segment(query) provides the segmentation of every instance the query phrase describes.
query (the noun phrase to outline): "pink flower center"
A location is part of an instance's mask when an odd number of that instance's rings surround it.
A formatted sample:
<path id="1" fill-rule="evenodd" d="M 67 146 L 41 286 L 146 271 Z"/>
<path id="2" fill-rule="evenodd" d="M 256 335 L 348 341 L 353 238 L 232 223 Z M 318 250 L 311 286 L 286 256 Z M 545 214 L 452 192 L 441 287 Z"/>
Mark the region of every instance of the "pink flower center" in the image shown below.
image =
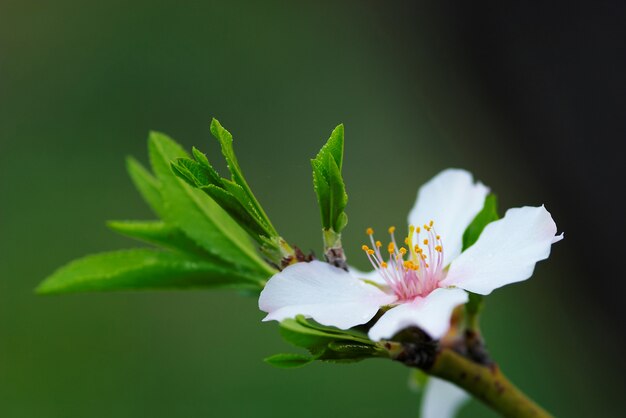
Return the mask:
<path id="1" fill-rule="evenodd" d="M 389 287 L 397 296 L 400 301 L 407 301 L 418 297 L 424 297 L 439 287 L 439 283 L 444 276 L 443 267 L 443 247 L 440 236 L 436 234 L 433 220 L 421 227 L 410 226 L 408 234 L 404 241 L 406 247 L 397 245 L 394 234 L 395 226 L 388 229 L 391 240 L 387 246 L 388 258 L 384 259 L 381 251 L 382 243 L 374 239 L 372 228 L 368 228 L 366 232 L 369 236 L 373 249 L 364 244 L 362 248 L 366 253 L 373 266 Z"/>

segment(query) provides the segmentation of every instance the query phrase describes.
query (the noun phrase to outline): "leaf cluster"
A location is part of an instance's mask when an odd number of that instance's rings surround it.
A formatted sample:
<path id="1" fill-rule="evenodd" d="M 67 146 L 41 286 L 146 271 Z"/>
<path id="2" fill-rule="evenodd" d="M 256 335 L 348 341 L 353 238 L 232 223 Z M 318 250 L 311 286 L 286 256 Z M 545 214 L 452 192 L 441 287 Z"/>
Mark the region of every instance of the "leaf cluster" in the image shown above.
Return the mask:
<path id="1" fill-rule="evenodd" d="M 204 192 L 235 220 L 254 239 L 261 245 L 265 253 L 276 262 L 280 262 L 281 246 L 282 242 L 276 230 L 250 188 L 242 172 L 234 152 L 232 135 L 214 118 L 210 128 L 212 135 L 219 141 L 231 178 L 229 179 L 220 176 L 208 160 L 207 156 L 194 147 L 192 151 L 194 159 L 183 157 L 175 159 L 172 163 L 172 171 L 191 186 Z"/>
<path id="2" fill-rule="evenodd" d="M 274 366 L 285 368 L 301 367 L 317 360 L 344 363 L 356 362 L 367 358 L 388 357 L 388 352 L 377 343 L 370 341 L 366 334 L 353 330 L 343 331 L 333 327 L 324 326 L 301 316 L 294 319 L 288 319 L 280 322 L 280 333 L 284 339 L 295 346 L 307 349 L 310 355 L 292 354 L 277 354 L 265 359 L 266 362 Z"/>
<path id="3" fill-rule="evenodd" d="M 127 159 L 127 170 L 137 189 L 159 219 L 147 221 L 112 221 L 107 224 L 113 231 L 148 244 L 151 248 L 132 249 L 91 255 L 74 261 L 62 267 L 41 283 L 36 291 L 47 294 L 86 291 L 101 291 L 139 289 L 171 289 L 226 288 L 260 291 L 269 277 L 275 272 L 261 257 L 245 231 L 213 198 L 183 181 L 171 172 L 170 161 L 177 159 L 188 159 L 188 155 L 174 140 L 159 132 L 152 132 L 149 137 L 148 144 L 152 173 L 133 158 Z M 232 151 L 232 142 L 218 124 L 211 127 L 222 136 L 224 152 L 232 172 L 237 173 L 239 183 L 245 184 Z M 246 185 L 244 192 L 250 193 Z"/>

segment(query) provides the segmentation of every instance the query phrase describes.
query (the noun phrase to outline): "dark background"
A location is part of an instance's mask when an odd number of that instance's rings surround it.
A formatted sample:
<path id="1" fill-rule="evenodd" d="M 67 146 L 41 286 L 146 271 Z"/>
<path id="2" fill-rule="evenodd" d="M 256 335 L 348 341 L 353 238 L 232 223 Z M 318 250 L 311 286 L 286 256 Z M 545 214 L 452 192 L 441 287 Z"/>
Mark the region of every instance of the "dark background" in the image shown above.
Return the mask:
<path id="1" fill-rule="evenodd" d="M 403 225 L 419 185 L 446 166 L 466 167 L 498 194 L 502 208 L 545 203 L 567 238 L 554 247 L 550 260 L 539 265 L 532 280 L 500 290 L 488 298 L 483 327 L 492 352 L 513 380 L 557 416 L 620 416 L 626 368 L 623 357 L 626 282 L 620 269 L 624 226 L 623 145 L 626 103 L 626 8 L 619 2 L 546 2 L 510 4 L 471 2 L 130 2 L 43 2 L 0 0 L 0 415 L 9 417 L 264 416 L 280 417 L 301 416 L 417 416 L 418 396 L 407 389 L 407 371 L 399 365 L 376 360 L 349 366 L 318 364 L 295 371 L 274 370 L 260 361 L 264 356 L 292 349 L 280 340 L 274 324 L 261 324 L 255 300 L 230 293 L 130 293 L 37 297 L 31 289 L 59 265 L 84 254 L 136 245 L 105 230 L 103 220 L 151 217 L 124 173 L 124 156 L 131 154 L 146 162 L 145 137 L 151 128 L 169 133 L 186 147 L 197 146 L 219 161 L 215 142 L 207 140 L 209 117 L 216 116 L 234 135 L 241 165 L 278 229 L 293 243 L 320 251 L 319 227 L 308 162 L 338 122 L 346 123 L 345 175 L 348 186 L 350 224 L 343 240 L 354 264 L 365 267 L 358 250 L 365 226 Z M 464 417 L 491 416 L 475 401 L 461 412 Z"/>

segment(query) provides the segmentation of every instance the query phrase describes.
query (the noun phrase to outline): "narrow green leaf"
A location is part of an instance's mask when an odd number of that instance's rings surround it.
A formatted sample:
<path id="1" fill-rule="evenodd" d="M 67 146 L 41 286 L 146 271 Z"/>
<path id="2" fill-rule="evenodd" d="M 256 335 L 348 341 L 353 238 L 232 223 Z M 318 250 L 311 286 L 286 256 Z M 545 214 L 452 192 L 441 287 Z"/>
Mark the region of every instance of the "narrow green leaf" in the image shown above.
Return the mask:
<path id="1" fill-rule="evenodd" d="M 334 159 L 330 158 L 329 163 L 330 200 L 331 225 L 334 231 L 339 232 L 347 225 L 347 216 L 344 215 L 344 210 L 347 204 L 348 197 L 346 192 L 345 185 L 343 181 L 340 169 Z"/>
<path id="2" fill-rule="evenodd" d="M 315 158 L 311 160 L 313 171 L 313 179 L 314 189 L 316 193 L 321 215 L 323 229 L 327 230 L 331 229 L 338 233 L 347 225 L 347 217 L 344 212 L 348 198 L 346 193 L 345 186 L 341 173 L 343 159 L 344 137 L 344 130 L 343 125 L 339 125 L 333 131 L 330 137 L 326 143 L 321 149 Z"/>
<path id="3" fill-rule="evenodd" d="M 295 368 L 302 367 L 309 364 L 315 360 L 315 357 L 308 356 L 297 354 L 293 354 L 290 353 L 286 354 L 277 354 L 264 359 L 265 362 L 273 366 L 281 368 Z"/>
<path id="4" fill-rule="evenodd" d="M 160 182 L 162 195 L 166 203 L 164 220 L 180 229 L 188 236 L 210 253 L 225 260 L 241 268 L 255 271 L 266 278 L 272 275 L 275 271 L 265 263 L 256 251 L 246 233 L 217 203 L 199 189 L 193 188 L 182 180 L 175 176 L 170 167 L 170 162 L 178 158 L 189 158 L 184 150 L 170 138 L 160 133 L 151 133 L 149 143 L 150 159 L 155 173 Z"/>
<path id="5" fill-rule="evenodd" d="M 314 328 L 302 324 L 299 319 L 288 319 L 281 322 L 280 326 L 281 330 L 281 334 L 286 340 L 295 345 L 301 347 L 308 348 L 320 346 L 325 346 L 332 341 L 341 340 L 373 345 L 372 341 L 353 334 L 345 333 L 338 329 L 332 329 Z"/>
<path id="6" fill-rule="evenodd" d="M 463 251 L 468 248 L 476 242 L 485 227 L 490 223 L 499 219 L 497 208 L 497 197 L 493 194 L 489 194 L 486 198 L 483 208 L 476 216 L 464 232 L 463 239 Z"/>
<path id="7" fill-rule="evenodd" d="M 215 257 L 208 253 L 177 228 L 160 221 L 108 221 L 107 226 L 112 230 L 128 237 L 161 247 L 182 251 L 191 254 L 215 260 Z"/>
<path id="8" fill-rule="evenodd" d="M 243 206 L 247 206 L 250 201 L 249 197 L 243 188 L 239 185 L 231 180 L 223 179 L 222 184 L 222 188 L 229 193 L 235 197 Z"/>
<path id="9" fill-rule="evenodd" d="M 330 187 L 328 182 L 322 173 L 321 169 L 314 164 L 312 159 L 313 173 L 313 183 L 318 203 L 323 229 L 331 229 L 331 206 Z"/>
<path id="10" fill-rule="evenodd" d="M 252 236 L 258 236 L 267 235 L 267 232 L 261 228 L 261 226 L 258 222 L 240 202 L 229 192 L 214 185 L 211 184 L 200 189 L 204 191 L 236 220 L 237 220 L 238 224 L 248 230 Z"/>
<path id="11" fill-rule="evenodd" d="M 247 196 L 247 201 L 254 207 L 255 212 L 259 214 L 271 231 L 271 236 L 278 236 L 278 234 L 273 226 L 267 215 L 254 195 L 245 178 L 240 167 L 233 148 L 233 138 L 230 132 L 221 125 L 218 120 L 214 118 L 211 123 L 210 129 L 213 136 L 217 139 L 220 144 L 223 156 L 226 160 L 228 168 L 231 174 L 232 180 L 242 188 Z"/>
<path id="12" fill-rule="evenodd" d="M 313 329 L 328 334 L 339 335 L 339 337 L 344 339 L 349 338 L 353 341 L 358 341 L 367 344 L 374 344 L 369 338 L 367 334 L 363 332 L 354 329 L 342 330 L 338 328 L 329 326 L 322 325 L 311 319 L 306 318 L 302 315 L 298 315 L 295 319 L 297 323 L 305 327 Z"/>
<path id="13" fill-rule="evenodd" d="M 332 327 L 327 327 L 299 316 L 295 319 L 288 319 L 281 322 L 280 329 L 281 336 L 287 341 L 296 346 L 305 348 L 318 360 L 338 362 L 352 362 L 373 357 L 384 357 L 388 356 L 387 352 L 367 338 L 365 334 L 352 330 L 345 331 Z"/>
<path id="14" fill-rule="evenodd" d="M 344 146 L 344 125 L 340 123 L 332 132 L 325 145 L 323 146 L 314 160 L 316 165 L 321 169 L 323 175 L 327 178 L 328 172 L 328 166 L 327 161 L 328 157 L 332 157 L 340 170 L 342 169 Z"/>
<path id="15" fill-rule="evenodd" d="M 148 249 L 136 249 L 91 255 L 74 261 L 59 269 L 44 281 L 36 290 L 41 294 L 51 294 L 90 291 L 106 291 L 152 289 L 234 288 L 239 289 L 257 289 L 263 286 L 262 282 L 252 277 L 245 276 L 240 273 L 197 258 L 180 254 Z"/>
<path id="16" fill-rule="evenodd" d="M 194 160 L 186 158 L 179 158 L 171 163 L 171 168 L 178 177 L 184 180 L 193 187 L 198 187 L 202 185 L 210 184 L 211 178 L 207 169 L 199 163 Z"/>
<path id="17" fill-rule="evenodd" d="M 158 217 L 163 217 L 164 211 L 164 203 L 159 188 L 159 181 L 145 168 L 136 160 L 131 157 L 127 157 L 126 164 L 128 173 L 135 186 L 144 199 L 155 213 Z"/>
<path id="18" fill-rule="evenodd" d="M 200 151 L 196 148 L 192 146 L 192 153 L 197 162 L 203 166 L 207 171 L 210 177 L 210 183 L 219 186 L 222 184 L 222 178 L 213 167 L 208 160 L 205 154 Z"/>
<path id="19" fill-rule="evenodd" d="M 328 349 L 323 352 L 318 358 L 321 360 L 346 363 L 355 362 L 374 357 L 387 357 L 388 355 L 385 351 L 375 346 L 371 345 L 355 343 L 348 343 L 341 341 L 333 341 L 328 344 Z"/>

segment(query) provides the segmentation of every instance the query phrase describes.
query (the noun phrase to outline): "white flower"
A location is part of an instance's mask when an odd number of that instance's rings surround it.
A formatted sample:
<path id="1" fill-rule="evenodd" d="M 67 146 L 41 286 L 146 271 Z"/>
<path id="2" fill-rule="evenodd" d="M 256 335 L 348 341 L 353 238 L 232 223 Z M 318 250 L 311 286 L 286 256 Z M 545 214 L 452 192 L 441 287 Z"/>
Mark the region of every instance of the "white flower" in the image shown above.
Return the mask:
<path id="1" fill-rule="evenodd" d="M 291 265 L 271 278 L 262 292 L 259 301 L 259 308 L 269 314 L 263 320 L 281 320 L 301 314 L 311 318 L 324 325 L 347 329 L 369 322 L 381 307 L 389 307 L 369 331 L 369 337 L 375 341 L 389 338 L 406 327 L 417 326 L 436 339 L 441 337 L 447 330 L 451 313 L 456 306 L 468 301 L 466 290 L 485 295 L 502 286 L 527 279 L 531 276 L 536 262 L 548 258 L 552 243 L 562 240 L 548 211 L 543 207 L 522 207 L 508 210 L 503 218 L 486 226 L 476 243 L 461 254 L 463 233 L 474 218 L 482 209 L 489 190 L 484 184 L 474 182 L 471 174 L 463 170 L 449 169 L 442 172 L 420 188 L 416 204 L 410 213 L 408 235 L 404 242 L 406 247 L 396 245 L 393 227 L 389 229 L 391 240 L 387 248 L 374 239 L 372 230 L 368 228 L 372 247 L 362 246 L 375 269 L 372 273 L 348 272 L 319 261 Z M 388 257 L 382 256 L 385 249 Z"/>

